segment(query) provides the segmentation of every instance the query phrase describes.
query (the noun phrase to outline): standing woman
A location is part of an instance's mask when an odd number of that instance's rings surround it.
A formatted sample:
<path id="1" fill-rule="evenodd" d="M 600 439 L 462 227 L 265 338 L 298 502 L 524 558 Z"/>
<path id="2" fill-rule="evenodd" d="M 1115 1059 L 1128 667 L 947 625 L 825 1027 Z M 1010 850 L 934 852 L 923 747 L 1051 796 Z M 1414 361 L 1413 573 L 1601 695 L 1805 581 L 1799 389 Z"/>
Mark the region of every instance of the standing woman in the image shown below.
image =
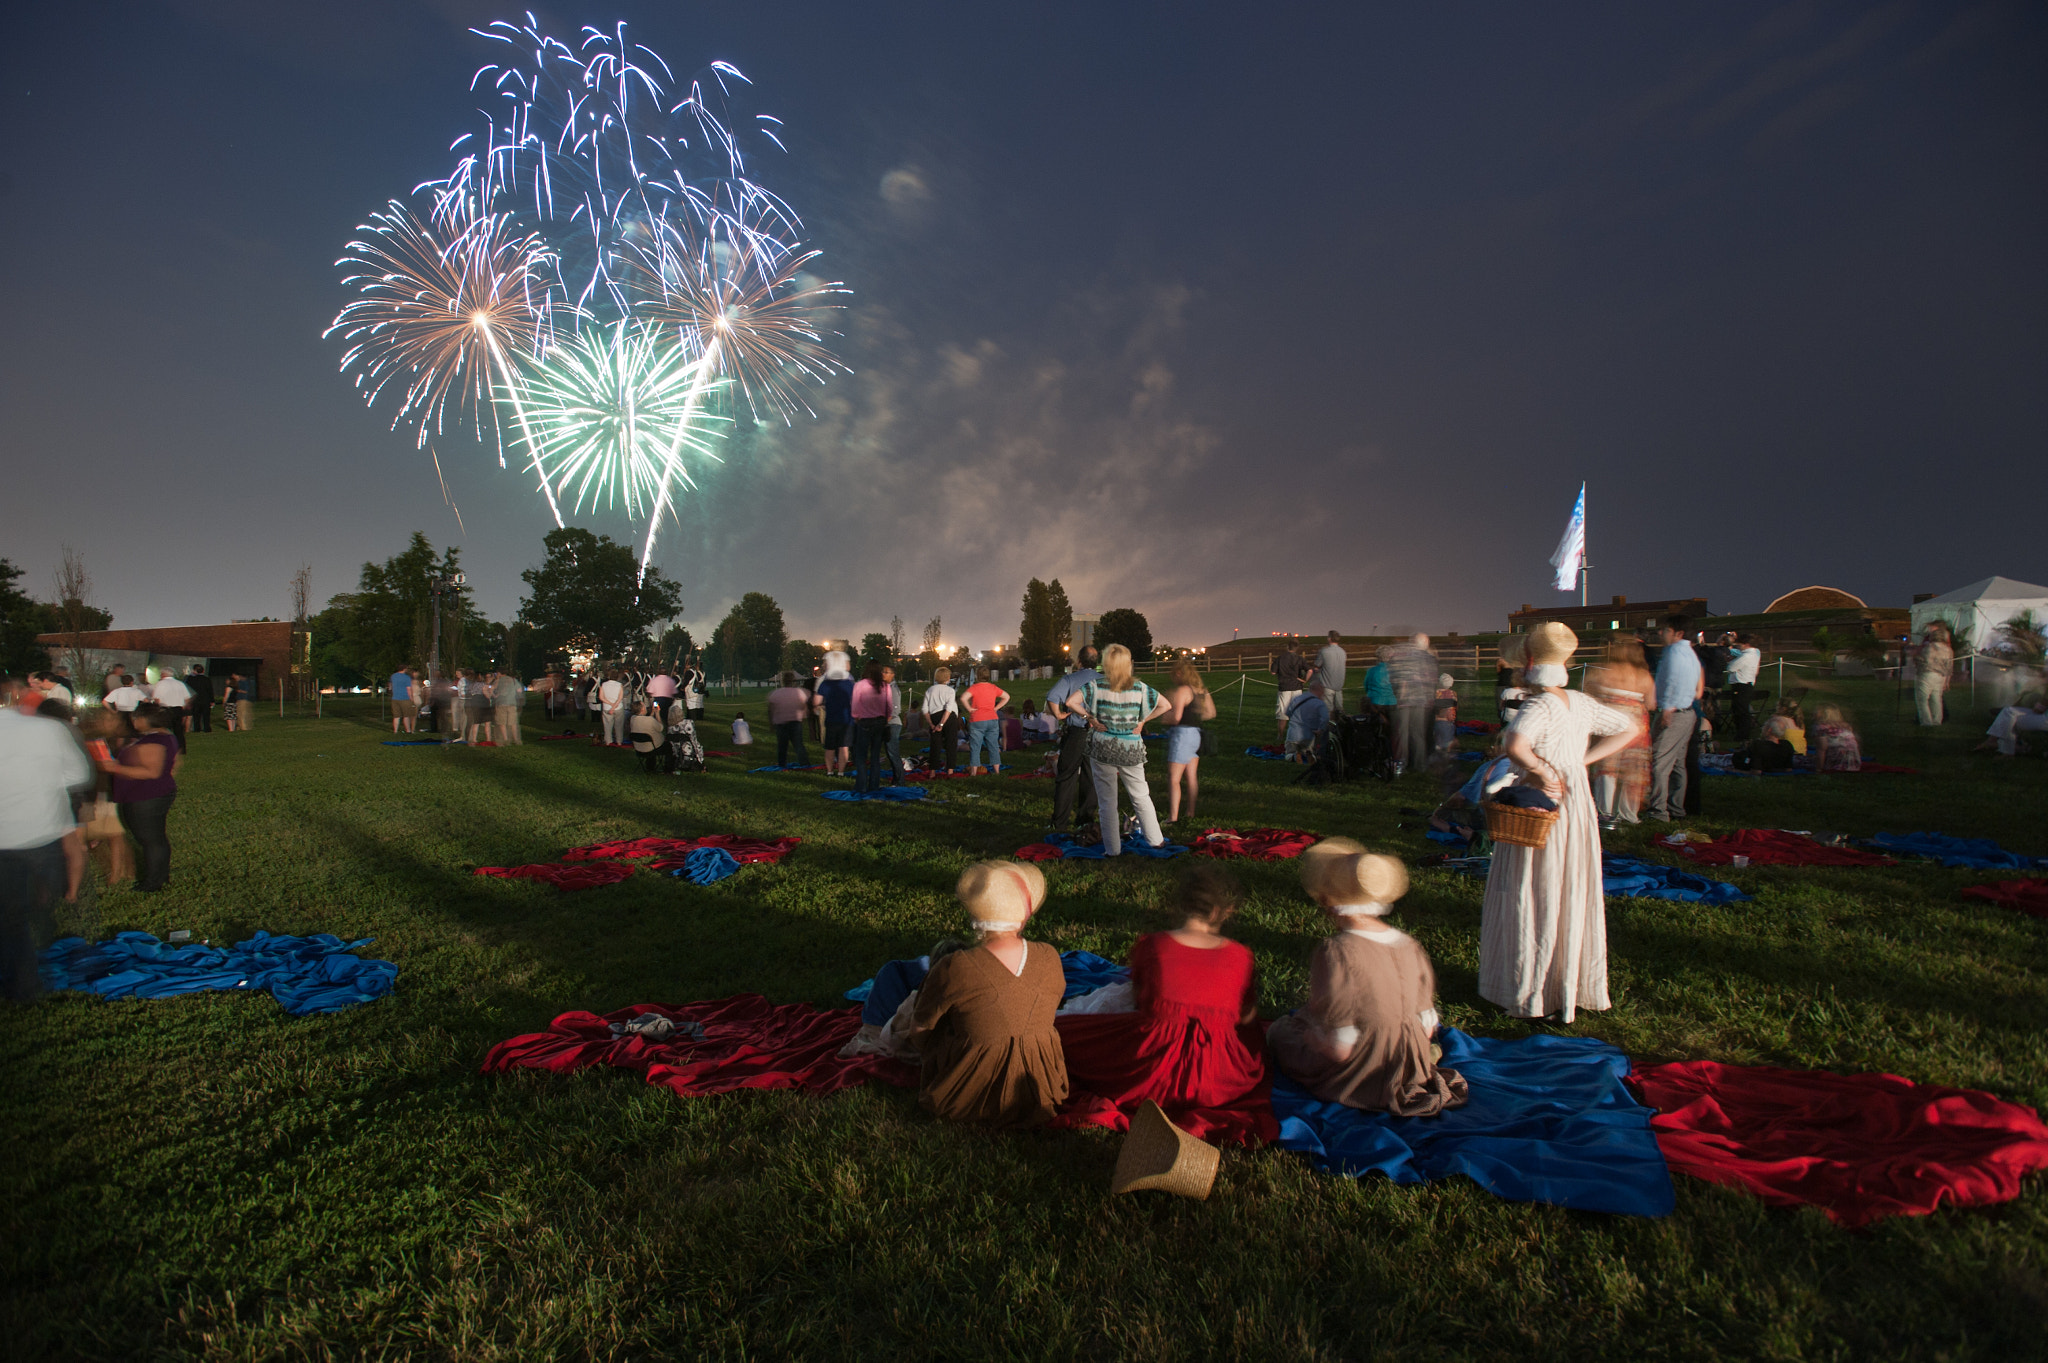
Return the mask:
<path id="1" fill-rule="evenodd" d="M 960 723 L 955 690 L 950 684 L 951 669 L 940 667 L 935 670 L 932 683 L 925 693 L 922 709 L 930 728 L 929 770 L 935 774 L 950 771 Z"/>
<path id="2" fill-rule="evenodd" d="M 1132 657 L 1126 645 L 1113 644 L 1102 651 L 1103 680 L 1089 682 L 1069 699 L 1067 705 L 1087 718 L 1089 725 L 1088 760 L 1097 800 L 1101 845 L 1105 857 L 1122 854 L 1117 805 L 1119 783 L 1129 796 L 1147 844 L 1156 848 L 1164 842 L 1146 777 L 1142 724 L 1165 714 L 1170 707 L 1154 688 L 1135 679 Z"/>
<path id="3" fill-rule="evenodd" d="M 1181 817 L 1181 786 L 1185 783 L 1188 818 L 1194 818 L 1198 792 L 1198 768 L 1202 735 L 1201 722 L 1215 718 L 1216 706 L 1191 660 L 1184 658 L 1173 664 L 1171 683 L 1163 696 L 1171 708 L 1164 720 L 1169 781 L 1167 826 L 1175 825 Z"/>
<path id="4" fill-rule="evenodd" d="M 1586 693 L 1608 705 L 1625 711 L 1638 729 L 1627 746 L 1599 763 L 1595 777 L 1596 804 L 1603 827 L 1613 828 L 1617 823 L 1635 824 L 1650 778 L 1651 744 L 1647 724 L 1648 707 L 1654 696 L 1654 679 L 1647 667 L 1641 641 L 1633 635 L 1620 635 L 1608 644 L 1602 663 L 1588 670 L 1583 685 Z"/>
<path id="5" fill-rule="evenodd" d="M 886 669 L 880 662 L 867 663 L 863 678 L 853 685 L 850 704 L 852 726 L 851 745 L 855 793 L 874 791 L 879 785 L 879 770 L 887 749 L 892 688 L 886 678 Z"/>
<path id="6" fill-rule="evenodd" d="M 167 833 L 167 817 L 176 793 L 175 775 L 180 759 L 175 738 L 164 729 L 161 709 L 145 702 L 130 715 L 135 737 L 96 765 L 111 777 L 111 793 L 122 823 L 138 845 L 141 869 L 134 888 L 151 894 L 164 888 L 169 879 L 171 848 Z"/>
<path id="7" fill-rule="evenodd" d="M 1570 1024 L 1579 1006 L 1602 1011 L 1609 1007 L 1601 842 L 1587 768 L 1629 746 L 1638 723 L 1625 712 L 1566 688 L 1565 662 L 1577 648 L 1577 637 L 1561 623 L 1550 622 L 1530 636 L 1527 697 L 1506 737 L 1506 755 L 1556 803 L 1558 816 L 1542 848 L 1496 843 L 1482 909 L 1479 993 L 1517 1017 L 1540 1018 L 1555 1014 Z"/>

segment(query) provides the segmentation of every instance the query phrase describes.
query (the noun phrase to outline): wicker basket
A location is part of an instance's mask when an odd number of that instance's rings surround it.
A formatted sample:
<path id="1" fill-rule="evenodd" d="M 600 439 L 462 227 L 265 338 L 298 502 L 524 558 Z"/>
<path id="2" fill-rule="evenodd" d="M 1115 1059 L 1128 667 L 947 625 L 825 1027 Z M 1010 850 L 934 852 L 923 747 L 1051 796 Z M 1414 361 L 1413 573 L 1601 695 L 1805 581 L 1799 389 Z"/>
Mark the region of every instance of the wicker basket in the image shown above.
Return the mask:
<path id="1" fill-rule="evenodd" d="M 1492 802 L 1485 804 L 1487 832 L 1495 842 L 1540 849 L 1546 845 L 1548 837 L 1560 814 L 1555 812 Z"/>

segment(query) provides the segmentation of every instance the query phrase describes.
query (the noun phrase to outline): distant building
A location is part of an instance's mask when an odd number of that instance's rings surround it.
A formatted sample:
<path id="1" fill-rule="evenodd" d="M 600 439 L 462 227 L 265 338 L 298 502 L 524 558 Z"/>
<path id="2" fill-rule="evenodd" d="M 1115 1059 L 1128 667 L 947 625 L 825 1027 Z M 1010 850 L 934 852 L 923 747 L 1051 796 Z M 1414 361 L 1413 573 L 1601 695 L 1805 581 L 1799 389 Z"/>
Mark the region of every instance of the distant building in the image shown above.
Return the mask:
<path id="1" fill-rule="evenodd" d="M 1093 644 L 1095 628 L 1101 617 L 1097 614 L 1076 614 L 1072 616 L 1071 633 L 1071 651 L 1076 655 L 1083 649 Z"/>
<path id="2" fill-rule="evenodd" d="M 1510 632 L 1527 633 L 1548 622 L 1558 621 L 1582 636 L 1592 633 L 1627 630 L 1632 631 L 1655 626 L 1672 613 L 1683 614 L 1698 622 L 1709 614 L 1706 598 L 1677 599 L 1631 603 L 1625 596 L 1614 596 L 1608 605 L 1575 605 L 1541 608 L 1526 604 L 1508 617 Z"/>
<path id="3" fill-rule="evenodd" d="M 148 666 L 185 675 L 195 663 L 216 679 L 235 671 L 257 679 L 260 696 L 275 697 L 293 664 L 294 626 L 289 620 L 197 626 L 43 634 L 36 638 L 56 662 L 66 662 L 72 648 L 84 652 L 90 675 L 76 677 L 87 694 L 97 694 L 102 675 L 118 663 L 139 677 Z M 307 648 L 311 635 L 299 635 L 301 653 Z"/>
<path id="4" fill-rule="evenodd" d="M 1807 586 L 1780 596 L 1764 608 L 1764 614 L 1815 611 L 1868 610 L 1867 602 L 1851 593 L 1824 586 Z"/>

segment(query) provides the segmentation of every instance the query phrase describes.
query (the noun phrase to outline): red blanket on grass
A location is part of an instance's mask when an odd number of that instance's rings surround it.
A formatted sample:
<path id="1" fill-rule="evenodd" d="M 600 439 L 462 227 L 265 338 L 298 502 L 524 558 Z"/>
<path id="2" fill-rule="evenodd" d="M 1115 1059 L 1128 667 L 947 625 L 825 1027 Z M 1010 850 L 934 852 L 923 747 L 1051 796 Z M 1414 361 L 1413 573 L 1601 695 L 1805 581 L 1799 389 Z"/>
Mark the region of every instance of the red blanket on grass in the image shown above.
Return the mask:
<path id="1" fill-rule="evenodd" d="M 1224 859 L 1237 858 L 1270 861 L 1295 858 L 1321 839 L 1319 835 L 1301 830 L 1261 828 L 1241 833 L 1234 829 L 1212 827 L 1194 839 L 1191 845 L 1195 855 Z"/>
<path id="2" fill-rule="evenodd" d="M 2048 1129 L 2033 1110 L 1977 1091 L 1914 1083 L 1890 1074 L 1841 1074 L 1691 1061 L 1637 1068 L 1629 1079 L 1644 1103 L 1658 1110 L 1652 1125 L 1670 1168 L 1713 1182 L 1740 1187 L 1775 1205 L 1816 1205 L 1837 1223 L 1854 1228 L 1889 1215 L 1925 1215 L 1946 1201 L 1957 1206 L 1983 1205 L 2015 1199 L 2023 1173 L 2048 1169 Z"/>
<path id="3" fill-rule="evenodd" d="M 1808 837 L 1780 830 L 1747 829 L 1735 832 L 1705 844 L 1688 844 L 1683 850 L 1688 857 L 1702 864 L 1727 866 L 1736 856 L 1746 856 L 1753 865 L 1886 866 L 1897 864 L 1891 857 L 1861 849 L 1823 845 Z"/>
<path id="4" fill-rule="evenodd" d="M 635 867 L 614 862 L 591 864 L 533 864 L 511 867 L 477 867 L 472 874 L 487 877 L 536 880 L 550 884 L 561 890 L 575 890 L 612 885 L 635 874 Z"/>
<path id="5" fill-rule="evenodd" d="M 2038 879 L 2004 881 L 1968 887 L 1961 892 L 1964 896 L 1977 898 L 2038 917 L 2048 917 L 2048 880 Z"/>
<path id="6" fill-rule="evenodd" d="M 640 1005 L 601 1015 L 576 1010 L 558 1016 L 546 1031 L 517 1036 L 492 1047 L 480 1069 L 486 1074 L 524 1068 L 564 1073 L 601 1064 L 643 1071 L 648 1081 L 684 1095 L 711 1095 L 742 1089 L 795 1089 L 812 1093 L 829 1093 L 875 1080 L 903 1087 L 917 1087 L 918 1069 L 878 1055 L 842 1061 L 836 1053 L 861 1025 L 859 1008 L 822 1010 L 801 1003 L 776 1005 L 758 995 L 741 995 L 680 1005 Z M 701 1024 L 706 1034 L 700 1042 L 681 1034 L 661 1043 L 611 1035 L 610 1022 L 626 1022 L 648 1012 Z"/>
<path id="7" fill-rule="evenodd" d="M 726 834 L 713 834 L 691 839 L 651 837 L 604 842 L 576 847 L 563 854 L 563 861 L 570 862 L 632 860 L 653 857 L 672 859 L 677 865 L 691 851 L 704 847 L 717 847 L 725 850 L 741 863 L 777 862 L 802 841 L 797 836 L 765 840 Z M 655 870 L 666 869 L 666 864 L 657 863 Z"/>

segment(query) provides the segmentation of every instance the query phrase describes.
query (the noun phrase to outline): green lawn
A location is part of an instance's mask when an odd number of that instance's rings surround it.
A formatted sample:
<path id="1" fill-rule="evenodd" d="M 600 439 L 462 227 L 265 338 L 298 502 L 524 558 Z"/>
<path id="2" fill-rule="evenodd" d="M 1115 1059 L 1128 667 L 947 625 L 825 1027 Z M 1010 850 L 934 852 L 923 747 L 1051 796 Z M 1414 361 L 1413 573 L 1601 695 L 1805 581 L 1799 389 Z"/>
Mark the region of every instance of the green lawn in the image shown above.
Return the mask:
<path id="1" fill-rule="evenodd" d="M 1462 1180 L 1417 1189 L 1318 1175 L 1287 1152 L 1229 1153 L 1209 1202 L 1107 1197 L 1117 1140 L 1096 1134 L 997 1136 L 935 1125 L 904 1090 L 680 1099 L 625 1072 L 482 1078 L 476 1067 L 490 1044 L 570 1010 L 757 992 L 824 1005 L 886 958 L 917 953 L 960 927 L 949 889 L 964 864 L 1035 841 L 1050 805 L 1049 781 L 956 781 L 909 808 L 828 803 L 819 774 L 645 778 L 627 755 L 569 742 L 477 751 L 384 747 L 367 706 L 341 701 L 322 720 L 263 717 L 251 734 L 196 736 L 173 818 L 174 888 L 155 899 L 111 891 L 70 919 L 91 931 L 188 929 L 220 943 L 261 930 L 367 936 L 402 970 L 392 997 L 336 1016 L 293 1020 L 264 995 L 111 1002 L 70 994 L 0 1015 L 1 1110 L 11 1149 L 0 1179 L 1 1351 L 18 1358 L 1487 1358 L 1680 1357 L 2013 1359 L 2044 1354 L 2048 1187 L 1996 1208 L 1885 1222 L 1861 1234 L 1680 1176 L 1676 1215 L 1655 1222 L 1504 1203 Z M 1725 908 L 1610 900 L 1615 1007 L 1570 1029 L 1614 1041 L 1640 1062 L 1695 1058 L 1890 1072 L 2048 1105 L 2048 924 L 1955 896 L 1984 874 L 1904 865 L 1882 869 L 1729 871 L 1757 900 Z M 2043 854 L 2048 763 L 1965 756 L 1984 718 L 1972 713 L 1933 738 L 1900 724 L 1891 688 L 1849 683 L 1870 757 L 1922 767 L 1921 777 L 1711 779 L 1704 826 L 1949 831 Z M 1230 755 L 1208 762 L 1201 823 L 1300 826 L 1419 858 L 1425 782 L 1306 791 L 1288 767 Z M 651 875 L 575 895 L 471 876 L 471 866 L 543 860 L 600 837 L 716 832 L 802 836 L 795 855 L 706 889 Z M 1160 918 L 1170 865 L 1057 863 L 1035 937 L 1116 957 Z M 1527 1031 L 1475 997 L 1480 881 L 1424 871 L 1397 917 L 1435 956 L 1446 1023 L 1495 1037 Z M 1258 953 L 1268 1012 L 1298 1003 L 1319 922 L 1285 865 L 1238 865 L 1252 898 L 1233 930 Z M 1221 723 L 1227 753 L 1272 736 L 1257 688 L 1242 723 Z M 714 702 L 709 746 L 721 746 L 731 702 Z M 1652 857 L 1645 832 L 1613 844 Z"/>

